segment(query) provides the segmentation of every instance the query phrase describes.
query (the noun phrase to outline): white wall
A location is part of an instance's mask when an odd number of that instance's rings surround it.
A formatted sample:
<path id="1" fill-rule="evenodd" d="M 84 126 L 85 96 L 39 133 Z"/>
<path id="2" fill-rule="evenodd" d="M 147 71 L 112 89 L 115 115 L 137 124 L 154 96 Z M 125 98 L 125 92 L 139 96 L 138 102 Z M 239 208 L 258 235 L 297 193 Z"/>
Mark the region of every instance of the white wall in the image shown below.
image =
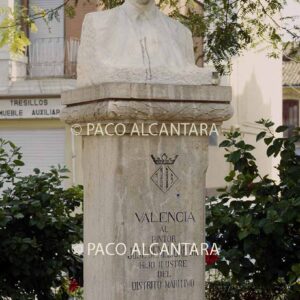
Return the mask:
<path id="1" fill-rule="evenodd" d="M 247 52 L 242 56 L 233 59 L 233 70 L 230 78 L 233 94 L 232 104 L 234 109 L 234 115 L 232 119 L 224 123 L 223 128 L 228 129 L 232 126 L 236 126 L 240 128 L 247 142 L 252 144 L 258 148 L 254 152 L 262 174 L 270 174 L 276 179 L 276 170 L 272 167 L 278 160 L 270 159 L 266 159 L 265 151 L 266 149 L 262 142 L 256 143 L 256 134 L 260 131 L 261 127 L 254 122 L 262 118 L 270 119 L 278 125 L 282 124 L 282 63 L 281 59 L 273 59 L 268 57 L 268 49 L 261 49 L 259 50 L 252 50 Z M 210 147 L 210 162 L 207 177 L 207 188 L 213 189 L 224 185 L 224 177 L 230 169 L 229 165 L 225 163 L 224 152 L 217 147 Z"/>

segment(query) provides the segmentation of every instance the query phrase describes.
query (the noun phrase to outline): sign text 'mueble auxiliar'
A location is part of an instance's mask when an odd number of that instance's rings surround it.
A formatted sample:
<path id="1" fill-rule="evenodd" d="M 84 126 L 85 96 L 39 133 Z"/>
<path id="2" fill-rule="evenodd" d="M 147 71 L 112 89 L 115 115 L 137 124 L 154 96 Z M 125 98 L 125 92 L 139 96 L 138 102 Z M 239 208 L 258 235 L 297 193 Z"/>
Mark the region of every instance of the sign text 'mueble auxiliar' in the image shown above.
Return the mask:
<path id="1" fill-rule="evenodd" d="M 58 118 L 61 111 L 61 104 L 59 98 L 50 99 L 44 98 L 38 99 L 6 99 L 1 101 L 0 119 L 25 119 L 46 118 Z"/>

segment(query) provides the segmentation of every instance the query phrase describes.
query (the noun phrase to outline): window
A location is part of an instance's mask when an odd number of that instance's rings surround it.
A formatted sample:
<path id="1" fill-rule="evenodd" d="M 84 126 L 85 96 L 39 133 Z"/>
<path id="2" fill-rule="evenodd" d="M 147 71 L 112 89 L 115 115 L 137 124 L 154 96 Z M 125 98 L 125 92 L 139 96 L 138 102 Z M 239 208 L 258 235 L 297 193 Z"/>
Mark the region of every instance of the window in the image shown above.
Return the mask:
<path id="1" fill-rule="evenodd" d="M 39 30 L 36 32 L 30 32 L 31 45 L 29 47 L 29 75 L 32 77 L 50 77 L 63 76 L 64 74 L 65 47 L 64 30 L 64 9 L 62 8 L 59 12 L 59 16 L 47 24 L 43 19 L 39 19 L 35 22 Z M 49 10 L 53 9 L 63 4 L 63 0 L 29 0 L 31 13 L 35 7 L 42 8 L 42 9 Z"/>
<path id="2" fill-rule="evenodd" d="M 293 130 L 294 128 L 299 126 L 299 101 L 297 100 L 284 100 L 283 103 L 283 125 L 289 126 L 290 127 L 288 131 L 285 134 L 286 138 L 288 136 L 290 136 L 293 134 Z"/>
<path id="3" fill-rule="evenodd" d="M 29 77 L 60 77 L 65 76 L 69 78 L 76 78 L 77 58 L 81 29 L 83 20 L 86 13 L 96 11 L 96 1 L 80 1 L 76 7 L 76 14 L 74 18 L 64 17 L 64 6 L 59 11 L 58 18 L 54 18 L 48 25 L 43 19 L 39 19 L 35 22 L 39 30 L 36 32 L 28 32 L 32 44 L 28 48 L 28 56 L 29 60 L 28 69 L 28 73 Z M 28 4 L 31 12 L 33 12 L 33 8 L 36 7 L 42 8 L 48 11 L 61 5 L 69 1 L 59 0 L 18 0 Z"/>

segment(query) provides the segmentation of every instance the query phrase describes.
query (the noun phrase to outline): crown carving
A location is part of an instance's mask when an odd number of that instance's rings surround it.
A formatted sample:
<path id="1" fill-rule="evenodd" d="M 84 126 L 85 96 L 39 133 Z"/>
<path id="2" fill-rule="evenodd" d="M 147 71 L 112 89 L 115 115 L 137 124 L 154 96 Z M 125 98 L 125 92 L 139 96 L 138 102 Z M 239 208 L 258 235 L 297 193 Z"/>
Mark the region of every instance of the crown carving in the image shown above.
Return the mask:
<path id="1" fill-rule="evenodd" d="M 174 164 L 178 156 L 177 154 L 174 158 L 172 158 L 168 157 L 165 152 L 161 157 L 156 157 L 153 155 L 151 155 L 153 162 L 157 165 L 170 165 Z"/>

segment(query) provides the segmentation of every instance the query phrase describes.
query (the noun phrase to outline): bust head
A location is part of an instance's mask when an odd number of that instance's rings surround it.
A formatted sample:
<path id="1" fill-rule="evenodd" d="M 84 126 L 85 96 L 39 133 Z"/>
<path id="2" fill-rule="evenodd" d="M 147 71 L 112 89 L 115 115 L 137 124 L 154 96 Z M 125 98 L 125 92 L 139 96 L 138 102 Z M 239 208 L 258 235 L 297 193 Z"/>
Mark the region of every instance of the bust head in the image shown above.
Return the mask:
<path id="1" fill-rule="evenodd" d="M 143 5 L 147 5 L 152 2 L 154 1 L 152 0 L 127 0 L 134 5 L 143 6 Z"/>

